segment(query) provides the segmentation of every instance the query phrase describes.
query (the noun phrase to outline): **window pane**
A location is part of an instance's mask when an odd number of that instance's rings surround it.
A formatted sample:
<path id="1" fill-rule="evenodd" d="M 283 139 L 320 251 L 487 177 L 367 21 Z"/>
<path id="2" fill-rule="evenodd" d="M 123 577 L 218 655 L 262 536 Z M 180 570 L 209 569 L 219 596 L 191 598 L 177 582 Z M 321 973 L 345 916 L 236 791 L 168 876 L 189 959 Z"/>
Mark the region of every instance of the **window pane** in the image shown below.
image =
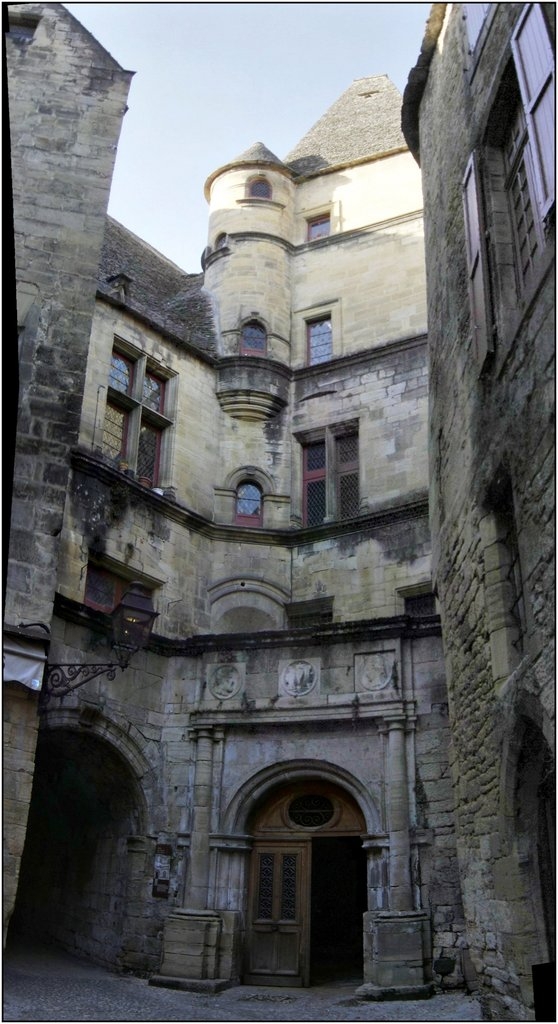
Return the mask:
<path id="1" fill-rule="evenodd" d="M 339 466 L 350 464 L 358 463 L 358 434 L 352 434 L 337 438 L 337 456 Z"/>
<path id="2" fill-rule="evenodd" d="M 99 569 L 93 566 L 89 565 L 87 571 L 85 594 L 85 603 L 90 606 L 102 610 L 110 612 L 113 610 L 117 602 L 116 593 L 116 579 L 105 570 Z"/>
<path id="3" fill-rule="evenodd" d="M 259 854 L 259 871 L 258 888 L 257 915 L 258 919 L 268 920 L 272 918 L 273 891 L 274 858 L 273 854 Z"/>
<path id="4" fill-rule="evenodd" d="M 281 903 L 280 914 L 281 920 L 296 920 L 297 913 L 296 908 L 297 878 L 297 856 L 294 854 L 287 854 L 282 857 Z"/>
<path id="5" fill-rule="evenodd" d="M 251 197 L 264 198 L 271 198 L 271 185 L 264 179 L 258 179 L 251 182 L 249 186 L 249 193 Z"/>
<path id="6" fill-rule="evenodd" d="M 321 524 L 325 518 L 326 510 L 325 500 L 326 494 L 325 479 L 308 481 L 306 485 L 306 512 L 305 523 L 310 526 Z"/>
<path id="7" fill-rule="evenodd" d="M 105 454 L 112 458 L 125 454 L 127 414 L 124 411 L 113 405 L 107 403 L 103 432 L 102 449 Z"/>
<path id="8" fill-rule="evenodd" d="M 320 238 L 329 236 L 330 232 L 330 219 L 329 215 L 324 215 L 323 217 L 317 218 L 308 222 L 308 240 L 314 240 Z"/>
<path id="9" fill-rule="evenodd" d="M 128 360 L 116 353 L 113 353 L 111 361 L 111 368 L 109 376 L 109 385 L 116 390 L 126 394 L 130 394 L 132 383 L 132 365 Z"/>
<path id="10" fill-rule="evenodd" d="M 243 326 L 242 333 L 242 340 L 241 345 L 243 354 L 253 352 L 257 354 L 264 354 L 266 350 L 266 331 L 262 324 L 255 322 L 251 322 Z"/>
<path id="11" fill-rule="evenodd" d="M 159 412 L 163 412 L 164 381 L 153 374 L 147 373 L 144 380 L 143 389 L 143 404 Z"/>
<path id="12" fill-rule="evenodd" d="M 309 445 L 305 448 L 306 466 L 306 471 L 312 471 L 321 469 L 325 469 L 326 461 L 326 449 L 325 442 L 318 442 L 314 444 Z"/>
<path id="13" fill-rule="evenodd" d="M 311 365 L 318 364 L 331 358 L 332 352 L 332 330 L 330 317 L 308 324 L 308 358 Z"/>
<path id="14" fill-rule="evenodd" d="M 152 484 L 156 483 L 157 478 L 159 447 L 161 432 L 157 429 L 148 424 L 142 423 L 140 431 L 138 450 L 137 473 L 138 477 L 146 477 L 150 480 Z"/>
<path id="15" fill-rule="evenodd" d="M 237 515 L 248 516 L 259 516 L 261 512 L 261 490 L 255 485 L 247 483 L 239 486 L 237 493 Z"/>
<path id="16" fill-rule="evenodd" d="M 339 518 L 343 519 L 358 515 L 359 511 L 359 486 L 358 473 L 348 473 L 340 476 L 339 480 L 338 511 Z"/>

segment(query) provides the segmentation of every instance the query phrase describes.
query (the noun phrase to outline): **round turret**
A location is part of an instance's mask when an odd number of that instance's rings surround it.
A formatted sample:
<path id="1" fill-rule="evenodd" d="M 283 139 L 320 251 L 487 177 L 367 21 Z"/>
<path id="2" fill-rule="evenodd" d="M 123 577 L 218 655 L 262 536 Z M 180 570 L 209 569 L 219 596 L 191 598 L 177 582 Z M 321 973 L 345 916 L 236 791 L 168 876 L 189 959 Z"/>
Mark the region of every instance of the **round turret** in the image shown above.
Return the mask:
<path id="1" fill-rule="evenodd" d="M 239 157 L 212 173 L 205 184 L 205 194 L 210 206 L 208 244 L 203 256 L 206 289 L 210 292 L 218 310 L 222 356 L 252 355 L 290 363 L 290 263 L 294 224 L 294 188 L 292 171 L 261 143 L 257 143 Z"/>

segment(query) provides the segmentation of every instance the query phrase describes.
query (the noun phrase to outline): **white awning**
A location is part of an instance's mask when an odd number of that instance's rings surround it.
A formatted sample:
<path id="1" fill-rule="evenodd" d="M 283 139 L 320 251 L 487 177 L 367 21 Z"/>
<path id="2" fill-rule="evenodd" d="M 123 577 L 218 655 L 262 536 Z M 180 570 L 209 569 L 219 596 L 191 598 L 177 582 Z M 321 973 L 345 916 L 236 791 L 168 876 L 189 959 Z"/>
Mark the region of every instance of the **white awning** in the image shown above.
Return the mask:
<path id="1" fill-rule="evenodd" d="M 44 647 L 39 641 L 35 642 L 9 637 L 4 642 L 4 664 L 3 677 L 5 682 L 18 682 L 31 689 L 36 691 L 41 689 L 44 668 L 47 658 Z"/>

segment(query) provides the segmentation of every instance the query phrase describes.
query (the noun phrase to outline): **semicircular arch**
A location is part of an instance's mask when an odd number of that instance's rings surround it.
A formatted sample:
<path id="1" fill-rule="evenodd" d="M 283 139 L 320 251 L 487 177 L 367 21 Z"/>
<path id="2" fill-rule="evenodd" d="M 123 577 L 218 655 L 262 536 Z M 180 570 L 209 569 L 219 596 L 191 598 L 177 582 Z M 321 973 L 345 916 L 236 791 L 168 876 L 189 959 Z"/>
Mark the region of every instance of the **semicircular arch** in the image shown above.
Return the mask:
<path id="1" fill-rule="evenodd" d="M 153 824 L 154 808 L 158 806 L 158 802 L 155 798 L 155 767 L 137 742 L 116 723 L 110 719 L 99 710 L 86 707 L 60 708 L 51 709 L 45 714 L 41 730 L 46 735 L 60 731 L 66 731 L 77 735 L 88 736 L 93 740 L 108 746 L 113 754 L 127 769 L 137 806 L 140 823 L 139 832 L 148 831 Z"/>
<path id="2" fill-rule="evenodd" d="M 324 760 L 297 759 L 285 763 L 270 765 L 262 769 L 243 783 L 238 789 L 227 807 L 224 817 L 224 828 L 226 832 L 246 834 L 249 829 L 249 821 L 261 803 L 271 796 L 276 789 L 283 788 L 290 782 L 294 784 L 305 781 L 309 783 L 317 781 L 326 782 L 345 792 L 353 798 L 363 814 L 367 831 L 372 834 L 382 830 L 379 802 L 375 800 L 367 787 L 349 771 Z"/>

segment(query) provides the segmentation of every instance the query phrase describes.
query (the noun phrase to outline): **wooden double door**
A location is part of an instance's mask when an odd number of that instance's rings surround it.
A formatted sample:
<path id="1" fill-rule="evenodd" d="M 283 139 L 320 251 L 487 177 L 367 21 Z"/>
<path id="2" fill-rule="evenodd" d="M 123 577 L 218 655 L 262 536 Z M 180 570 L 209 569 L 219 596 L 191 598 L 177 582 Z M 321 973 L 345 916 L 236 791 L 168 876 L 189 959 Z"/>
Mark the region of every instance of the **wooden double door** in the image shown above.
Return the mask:
<path id="1" fill-rule="evenodd" d="M 245 984 L 305 986 L 321 980 L 337 978 L 362 978 L 362 916 L 366 908 L 366 862 L 361 837 L 352 830 L 340 835 L 341 815 L 337 815 L 336 827 L 311 827 L 311 834 L 304 835 L 299 827 L 289 830 L 289 818 L 283 835 L 260 836 L 255 839 L 251 860 L 247 930 Z"/>

